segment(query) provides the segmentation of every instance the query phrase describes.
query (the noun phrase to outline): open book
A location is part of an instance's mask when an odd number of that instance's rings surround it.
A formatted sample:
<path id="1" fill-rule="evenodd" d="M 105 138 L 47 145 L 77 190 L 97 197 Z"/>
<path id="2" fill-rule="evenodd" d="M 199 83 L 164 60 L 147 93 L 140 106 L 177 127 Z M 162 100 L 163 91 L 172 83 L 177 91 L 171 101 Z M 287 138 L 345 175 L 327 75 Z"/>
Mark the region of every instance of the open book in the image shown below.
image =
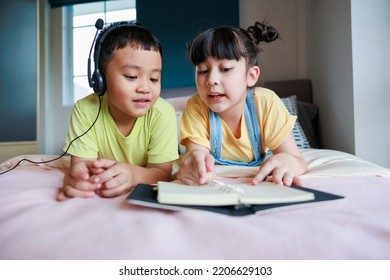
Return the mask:
<path id="1" fill-rule="evenodd" d="M 225 166 L 215 165 L 215 171 L 217 175 L 217 180 L 206 186 L 199 186 L 193 187 L 173 182 L 159 182 L 158 186 L 145 184 L 139 184 L 129 194 L 127 201 L 131 204 L 167 210 L 180 211 L 188 211 L 199 210 L 234 216 L 240 216 L 270 213 L 276 211 L 306 207 L 316 205 L 344 198 L 341 196 L 304 187 L 299 187 L 294 185 L 287 187 L 264 182 L 256 186 L 252 186 L 250 183 L 258 171 L 258 167 L 249 167 Z"/>
<path id="2" fill-rule="evenodd" d="M 157 199 L 159 203 L 165 204 L 188 205 L 218 206 L 229 205 L 256 205 L 282 203 L 298 202 L 314 200 L 315 198 L 313 193 L 298 189 L 279 185 L 269 182 L 263 182 L 255 186 L 248 184 L 233 184 L 225 183 L 221 181 L 213 180 L 209 184 L 200 186 L 190 186 L 173 182 L 158 182 Z"/>
<path id="3" fill-rule="evenodd" d="M 310 193 L 314 196 L 314 200 L 282 203 L 258 204 L 246 205 L 248 204 L 212 206 L 206 205 L 170 204 L 160 203 L 157 199 L 158 192 L 156 185 L 138 184 L 130 193 L 127 199 L 130 204 L 166 210 L 181 211 L 197 211 L 199 210 L 206 211 L 233 216 L 243 216 L 255 214 L 264 214 L 282 210 L 293 209 L 326 203 L 343 198 L 342 196 L 332 194 L 312 189 L 294 186 L 286 187 L 279 186 L 277 187 L 288 189 L 293 189 Z"/>

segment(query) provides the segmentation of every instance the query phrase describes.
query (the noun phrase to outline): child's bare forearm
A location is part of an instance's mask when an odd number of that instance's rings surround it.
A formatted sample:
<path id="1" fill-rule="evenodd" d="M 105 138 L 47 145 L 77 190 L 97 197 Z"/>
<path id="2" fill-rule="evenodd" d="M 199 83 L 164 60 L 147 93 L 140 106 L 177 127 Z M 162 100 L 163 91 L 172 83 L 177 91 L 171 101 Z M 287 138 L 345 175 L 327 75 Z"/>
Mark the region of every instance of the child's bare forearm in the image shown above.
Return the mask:
<path id="1" fill-rule="evenodd" d="M 137 175 L 136 182 L 139 183 L 153 184 L 158 182 L 159 181 L 170 181 L 171 179 L 172 167 L 172 163 L 168 163 L 166 164 L 162 164 L 166 166 L 162 167 L 158 167 L 154 165 L 145 167 L 134 166 L 135 168 L 135 172 Z"/>

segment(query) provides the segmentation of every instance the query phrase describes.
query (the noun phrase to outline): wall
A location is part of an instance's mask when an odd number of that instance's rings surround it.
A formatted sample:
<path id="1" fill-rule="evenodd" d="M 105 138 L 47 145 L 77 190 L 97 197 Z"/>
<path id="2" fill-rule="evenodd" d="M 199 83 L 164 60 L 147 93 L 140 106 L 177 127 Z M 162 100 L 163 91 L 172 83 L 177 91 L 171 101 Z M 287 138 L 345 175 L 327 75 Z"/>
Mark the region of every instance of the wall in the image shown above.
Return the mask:
<path id="1" fill-rule="evenodd" d="M 375 0 L 373 1 L 351 1 L 352 31 L 352 54 L 353 64 L 354 116 L 355 138 L 355 151 L 356 155 L 390 168 L 390 126 L 388 122 L 390 119 L 390 112 L 389 108 L 390 100 L 390 81 L 389 76 L 390 54 L 390 1 L 384 0 Z"/>
<path id="2" fill-rule="evenodd" d="M 0 162 L 17 155 L 37 153 L 37 71 L 37 26 L 36 1 L 30 0 L 22 0 L 18 1 L 0 1 L 0 37 L 2 41 L 0 45 L 1 60 L 2 64 L 0 70 L 0 142 Z"/>
<path id="3" fill-rule="evenodd" d="M 308 47 L 309 63 L 309 71 L 313 84 L 314 98 L 314 102 L 320 106 L 320 124 L 322 140 L 324 147 L 343 151 L 351 153 L 355 151 L 353 88 L 352 67 L 352 56 L 350 0 L 334 1 L 308 1 L 308 24 L 309 43 Z"/>
<path id="4" fill-rule="evenodd" d="M 387 123 L 390 118 L 390 111 L 387 106 L 390 102 L 388 91 L 390 84 L 387 68 L 390 63 L 390 2 L 385 0 L 364 1 L 360 0 L 297 0 L 293 1 L 279 0 L 240 0 L 240 23 L 243 28 L 264 18 L 280 32 L 282 39 L 263 47 L 264 51 L 260 56 L 261 80 L 273 80 L 303 78 L 308 77 L 313 81 L 314 103 L 320 107 L 320 123 L 322 143 L 326 148 L 348 152 L 386 167 L 390 168 L 390 148 L 388 144 L 390 135 L 390 127 Z"/>
<path id="5" fill-rule="evenodd" d="M 36 119 L 37 93 L 36 89 L 37 83 L 37 46 L 36 1 L 28 0 L 21 0 L 19 1 L 1 1 L 0 6 L 0 37 L 3 41 L 0 45 L 0 52 L 2 55 L 2 66 L 0 69 L 0 95 L 2 100 L 0 103 L 0 110 L 1 114 L 0 123 L 1 130 L 0 135 L 0 142 L 5 141 L 36 141 Z M 17 10 L 18 17 L 14 16 Z"/>
<path id="6" fill-rule="evenodd" d="M 261 47 L 263 50 L 259 57 L 259 65 L 261 69 L 260 81 L 267 81 L 302 78 L 307 78 L 307 60 L 306 17 L 305 0 L 297 0 L 293 1 L 289 0 L 240 0 L 240 25 L 243 29 L 254 24 L 256 21 L 265 22 L 277 29 L 280 35 L 280 39 L 268 44 L 264 43 Z"/>
<path id="7" fill-rule="evenodd" d="M 194 81 L 194 68 L 188 59 L 186 43 L 192 40 L 200 32 L 212 27 L 224 25 L 230 25 L 237 26 L 239 22 L 239 0 L 202 0 L 192 1 L 172 0 L 168 1 L 154 0 L 139 0 L 136 2 L 137 12 L 137 19 L 154 33 L 161 42 L 163 50 L 163 59 L 162 88 L 165 89 L 187 87 L 195 86 Z"/>
<path id="8" fill-rule="evenodd" d="M 390 147 L 387 140 L 390 136 L 390 129 L 387 122 L 390 118 L 390 113 L 386 105 L 390 102 L 388 91 L 390 84 L 388 77 L 387 68 L 390 62 L 390 34 L 388 26 L 390 26 L 390 2 L 382 0 L 367 1 L 334 1 L 319 0 L 317 1 L 308 1 L 309 51 L 309 72 L 312 79 L 315 95 L 315 100 L 320 106 L 320 124 L 322 131 L 322 138 L 326 148 L 340 150 L 352 153 L 362 158 L 390 168 Z"/>

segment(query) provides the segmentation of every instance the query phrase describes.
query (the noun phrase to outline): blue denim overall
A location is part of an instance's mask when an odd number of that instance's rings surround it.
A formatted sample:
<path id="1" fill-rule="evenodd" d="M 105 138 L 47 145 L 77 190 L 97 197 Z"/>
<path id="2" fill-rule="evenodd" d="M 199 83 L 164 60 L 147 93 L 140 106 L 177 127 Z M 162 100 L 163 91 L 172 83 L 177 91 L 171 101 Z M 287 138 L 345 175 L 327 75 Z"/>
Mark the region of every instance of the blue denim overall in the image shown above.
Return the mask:
<path id="1" fill-rule="evenodd" d="M 259 166 L 264 160 L 265 156 L 261 154 L 261 150 L 260 131 L 258 123 L 257 115 L 254 103 L 253 93 L 253 89 L 248 89 L 247 94 L 246 100 L 244 108 L 244 115 L 247 127 L 251 145 L 254 154 L 255 160 L 249 163 L 245 162 L 232 161 L 223 159 L 220 158 L 222 138 L 220 118 L 218 114 L 214 112 L 209 109 L 210 135 L 210 152 L 214 157 L 216 164 L 225 165 L 252 166 Z"/>

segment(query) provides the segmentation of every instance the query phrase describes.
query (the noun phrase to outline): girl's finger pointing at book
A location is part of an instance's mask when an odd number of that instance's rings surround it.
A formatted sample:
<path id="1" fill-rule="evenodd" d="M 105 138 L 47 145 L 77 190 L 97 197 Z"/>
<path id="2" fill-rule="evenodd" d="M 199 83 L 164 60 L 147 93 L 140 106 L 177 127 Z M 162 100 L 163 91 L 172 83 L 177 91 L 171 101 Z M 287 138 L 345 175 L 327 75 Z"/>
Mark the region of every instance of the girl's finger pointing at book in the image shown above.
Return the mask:
<path id="1" fill-rule="evenodd" d="M 268 175 L 271 175 L 274 169 L 274 166 L 269 159 L 263 163 L 259 169 L 259 171 L 255 177 L 253 178 L 252 183 L 254 185 L 256 185 L 266 179 Z"/>

